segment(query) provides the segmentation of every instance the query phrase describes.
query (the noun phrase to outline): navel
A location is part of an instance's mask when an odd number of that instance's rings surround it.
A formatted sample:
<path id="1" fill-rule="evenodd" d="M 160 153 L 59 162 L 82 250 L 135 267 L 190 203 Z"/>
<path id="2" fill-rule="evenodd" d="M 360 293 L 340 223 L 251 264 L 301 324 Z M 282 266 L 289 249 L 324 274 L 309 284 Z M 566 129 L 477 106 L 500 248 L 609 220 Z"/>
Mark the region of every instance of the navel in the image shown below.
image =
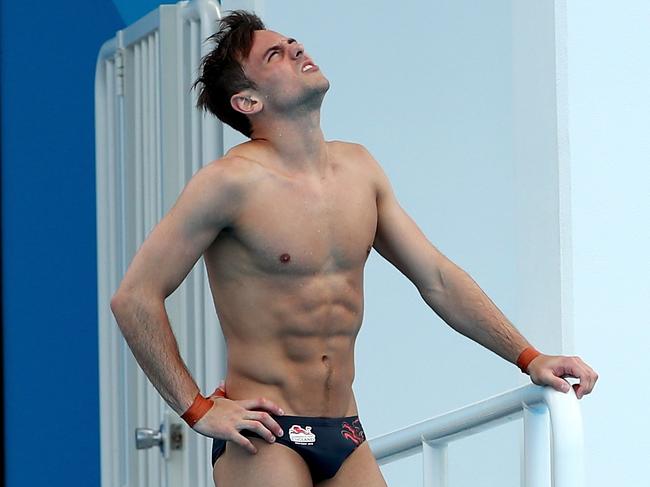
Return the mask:
<path id="1" fill-rule="evenodd" d="M 280 255 L 279 259 L 282 263 L 286 263 L 289 262 L 291 257 L 290 256 L 288 253 L 282 253 L 284 254 Z"/>
<path id="2" fill-rule="evenodd" d="M 332 379 L 333 371 L 331 367 L 330 358 L 328 355 L 322 355 L 321 360 L 327 371 L 327 376 L 326 374 L 324 388 L 326 395 L 326 403 L 329 402 L 329 394 L 332 388 Z"/>

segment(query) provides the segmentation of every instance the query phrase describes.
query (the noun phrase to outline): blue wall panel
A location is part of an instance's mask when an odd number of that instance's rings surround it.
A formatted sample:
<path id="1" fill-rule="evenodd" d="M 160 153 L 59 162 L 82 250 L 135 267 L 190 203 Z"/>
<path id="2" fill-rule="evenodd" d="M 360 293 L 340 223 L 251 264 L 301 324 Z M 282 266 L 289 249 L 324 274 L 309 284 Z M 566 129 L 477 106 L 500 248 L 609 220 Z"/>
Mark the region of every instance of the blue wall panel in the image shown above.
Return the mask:
<path id="1" fill-rule="evenodd" d="M 6 487 L 61 486 L 100 486 L 96 263 L 94 108 L 94 78 L 96 57 L 101 44 L 125 25 L 112 0 L 75 1 L 71 2 L 2 2 L 1 64 L 2 134 L 3 303 L 5 424 L 4 451 L 6 465 L 5 480 Z"/>

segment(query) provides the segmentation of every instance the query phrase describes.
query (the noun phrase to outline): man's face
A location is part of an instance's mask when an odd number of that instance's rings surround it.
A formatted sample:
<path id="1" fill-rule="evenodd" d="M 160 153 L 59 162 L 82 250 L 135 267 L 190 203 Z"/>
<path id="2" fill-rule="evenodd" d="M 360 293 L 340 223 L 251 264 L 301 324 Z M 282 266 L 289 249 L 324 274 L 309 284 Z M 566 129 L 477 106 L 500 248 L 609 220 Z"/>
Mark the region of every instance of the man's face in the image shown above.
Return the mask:
<path id="1" fill-rule="evenodd" d="M 242 64 L 247 77 L 257 85 L 257 93 L 261 97 L 265 107 L 271 111 L 290 111 L 298 107 L 307 109 L 320 106 L 325 93 L 329 88 L 329 82 L 305 52 L 303 46 L 295 40 L 269 30 L 258 30 L 254 32 L 253 43 L 249 56 Z"/>

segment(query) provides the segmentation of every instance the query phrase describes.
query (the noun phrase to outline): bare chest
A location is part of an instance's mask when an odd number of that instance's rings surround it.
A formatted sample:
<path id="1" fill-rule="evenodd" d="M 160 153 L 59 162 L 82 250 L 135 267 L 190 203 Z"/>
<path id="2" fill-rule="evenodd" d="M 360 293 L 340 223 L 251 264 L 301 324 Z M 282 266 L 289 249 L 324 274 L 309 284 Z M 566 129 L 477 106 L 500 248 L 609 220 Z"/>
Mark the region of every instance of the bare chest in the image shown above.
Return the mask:
<path id="1" fill-rule="evenodd" d="M 377 219 L 375 191 L 370 179 L 359 170 L 339 168 L 322 181 L 302 181 L 273 176 L 260 180 L 240 216 L 234 229 L 230 249 L 233 258 L 239 256 L 242 264 L 248 266 L 249 270 L 272 274 L 284 273 L 308 275 L 349 270 L 363 266 L 374 241 Z"/>

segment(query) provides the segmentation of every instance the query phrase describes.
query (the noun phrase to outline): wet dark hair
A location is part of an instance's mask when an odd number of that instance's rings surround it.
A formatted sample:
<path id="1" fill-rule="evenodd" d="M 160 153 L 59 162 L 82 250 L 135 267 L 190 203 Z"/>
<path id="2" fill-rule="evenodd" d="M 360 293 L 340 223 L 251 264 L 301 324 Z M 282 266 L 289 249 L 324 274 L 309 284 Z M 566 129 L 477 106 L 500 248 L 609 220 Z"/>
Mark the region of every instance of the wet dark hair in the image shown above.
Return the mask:
<path id="1" fill-rule="evenodd" d="M 256 89 L 255 83 L 246 77 L 242 67 L 241 62 L 249 56 L 252 47 L 254 30 L 266 30 L 261 19 L 255 14 L 242 10 L 235 10 L 219 21 L 218 30 L 205 41 L 213 40 L 215 44 L 214 49 L 202 58 L 199 68 L 200 75 L 190 89 L 194 89 L 199 83 L 203 85 L 200 89 L 197 101 L 196 107 L 202 110 L 210 112 L 220 120 L 250 138 L 252 131 L 252 127 L 249 117 L 233 109 L 230 103 L 231 96 L 245 89 Z"/>

